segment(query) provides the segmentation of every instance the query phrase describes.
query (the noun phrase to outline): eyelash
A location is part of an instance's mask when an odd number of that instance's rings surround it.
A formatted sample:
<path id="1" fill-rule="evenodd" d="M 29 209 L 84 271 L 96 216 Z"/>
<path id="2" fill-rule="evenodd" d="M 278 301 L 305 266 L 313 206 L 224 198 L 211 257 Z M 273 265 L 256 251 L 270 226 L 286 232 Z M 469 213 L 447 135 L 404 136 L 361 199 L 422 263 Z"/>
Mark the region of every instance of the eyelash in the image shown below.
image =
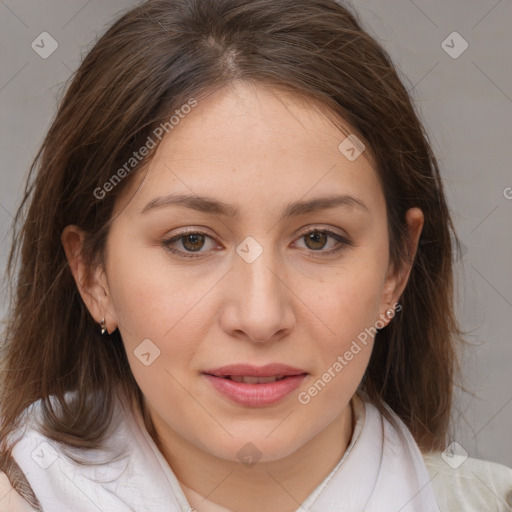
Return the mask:
<path id="1" fill-rule="evenodd" d="M 346 238 L 330 230 L 326 229 L 312 228 L 302 234 L 297 238 L 299 239 L 303 238 L 312 233 L 318 233 L 325 234 L 333 238 L 340 243 L 340 245 L 327 251 L 317 250 L 319 251 L 309 250 L 310 253 L 319 253 L 323 255 L 329 255 L 337 253 L 348 247 L 352 247 L 354 243 Z M 178 241 L 188 235 L 192 234 L 204 236 L 213 240 L 213 237 L 204 232 L 190 229 L 182 232 L 168 239 L 162 240 L 162 246 L 171 253 L 179 255 L 180 257 L 189 258 L 197 258 L 201 257 L 201 253 L 199 251 L 195 254 L 173 248 L 170 245 L 176 241 Z"/>

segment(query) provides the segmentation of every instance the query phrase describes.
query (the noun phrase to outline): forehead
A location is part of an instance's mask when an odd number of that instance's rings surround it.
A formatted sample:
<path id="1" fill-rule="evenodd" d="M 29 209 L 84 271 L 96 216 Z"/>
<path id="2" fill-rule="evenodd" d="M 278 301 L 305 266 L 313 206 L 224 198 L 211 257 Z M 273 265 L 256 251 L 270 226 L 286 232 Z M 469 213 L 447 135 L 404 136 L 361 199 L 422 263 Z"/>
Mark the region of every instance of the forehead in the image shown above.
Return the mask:
<path id="1" fill-rule="evenodd" d="M 165 194 L 177 193 L 213 196 L 227 203 L 235 203 L 242 209 L 260 207 L 275 202 L 287 203 L 303 198 L 336 193 L 351 194 L 374 205 L 383 200 L 380 184 L 367 150 L 355 159 L 349 159 L 342 151 L 353 139 L 346 136 L 352 132 L 346 123 L 341 131 L 314 103 L 308 103 L 306 98 L 266 87 L 236 84 L 228 86 L 198 101 L 197 105 L 179 120 L 164 137 L 147 169 L 135 176 L 126 194 L 131 197 L 129 208 L 140 212 L 148 202 Z"/>

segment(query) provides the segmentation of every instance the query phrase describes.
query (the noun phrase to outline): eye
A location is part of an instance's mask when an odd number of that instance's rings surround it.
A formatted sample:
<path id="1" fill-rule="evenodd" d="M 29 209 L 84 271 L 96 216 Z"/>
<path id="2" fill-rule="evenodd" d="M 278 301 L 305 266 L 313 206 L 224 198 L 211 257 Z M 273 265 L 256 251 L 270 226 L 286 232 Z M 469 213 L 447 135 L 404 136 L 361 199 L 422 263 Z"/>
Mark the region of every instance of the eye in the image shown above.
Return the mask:
<path id="1" fill-rule="evenodd" d="M 316 228 L 312 228 L 302 234 L 298 240 L 305 240 L 306 249 L 308 249 L 312 252 L 319 252 L 322 254 L 331 254 L 336 253 L 349 246 L 353 246 L 353 242 L 342 236 L 330 230 L 324 230 Z M 328 243 L 329 239 L 331 239 L 331 247 L 327 250 L 323 250 Z"/>
<path id="2" fill-rule="evenodd" d="M 201 256 L 201 254 L 208 251 L 201 251 L 207 240 L 214 241 L 212 237 L 203 232 L 195 230 L 187 230 L 168 239 L 161 241 L 164 248 L 172 253 L 177 254 L 180 256 L 192 258 Z M 178 249 L 173 246 L 178 243 L 181 244 L 182 249 Z M 192 253 L 199 253 L 196 255 Z"/>
<path id="3" fill-rule="evenodd" d="M 207 241 L 214 242 L 214 239 L 206 233 L 198 230 L 191 229 L 180 233 L 170 238 L 163 240 L 161 244 L 164 248 L 172 253 L 182 257 L 193 258 L 201 257 L 201 255 L 208 252 Z M 348 246 L 354 246 L 353 242 L 342 236 L 330 230 L 314 228 L 311 228 L 300 236 L 298 240 L 304 240 L 306 245 L 306 249 L 313 253 L 319 253 L 323 255 L 335 254 Z M 327 250 L 323 250 L 328 243 L 330 238 L 332 247 Z M 181 245 L 181 248 L 176 248 L 176 245 Z M 297 246 L 296 242 L 292 245 Z M 205 250 L 200 250 L 206 248 Z"/>

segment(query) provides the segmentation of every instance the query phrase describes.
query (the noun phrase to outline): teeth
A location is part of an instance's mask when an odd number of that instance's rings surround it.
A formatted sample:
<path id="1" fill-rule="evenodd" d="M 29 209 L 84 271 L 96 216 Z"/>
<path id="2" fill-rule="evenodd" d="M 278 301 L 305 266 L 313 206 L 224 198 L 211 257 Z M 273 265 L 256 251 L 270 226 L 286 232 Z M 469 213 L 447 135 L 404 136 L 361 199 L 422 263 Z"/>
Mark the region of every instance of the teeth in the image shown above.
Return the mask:
<path id="1" fill-rule="evenodd" d="M 254 384 L 259 383 L 257 384 L 268 383 L 273 382 L 277 380 L 282 380 L 285 376 L 279 375 L 266 377 L 244 376 L 236 376 L 235 375 L 228 377 L 232 380 L 236 382 L 243 383 Z"/>

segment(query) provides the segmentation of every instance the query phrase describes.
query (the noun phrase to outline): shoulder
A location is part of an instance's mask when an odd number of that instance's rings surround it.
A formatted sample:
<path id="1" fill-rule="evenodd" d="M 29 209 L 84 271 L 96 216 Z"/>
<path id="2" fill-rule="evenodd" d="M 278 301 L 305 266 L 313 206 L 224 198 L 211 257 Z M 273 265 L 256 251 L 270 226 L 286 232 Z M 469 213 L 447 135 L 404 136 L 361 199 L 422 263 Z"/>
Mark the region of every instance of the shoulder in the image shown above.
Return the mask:
<path id="1" fill-rule="evenodd" d="M 0 471 L 0 510 L 7 510 L 11 512 L 33 512 L 37 509 L 32 508 L 16 491 L 12 486 L 6 474 Z"/>
<path id="2" fill-rule="evenodd" d="M 512 469 L 500 464 L 470 457 L 454 456 L 450 457 L 440 452 L 421 453 L 431 477 L 431 481 L 441 512 L 469 512 L 485 510 L 500 512 L 510 511 L 512 504 Z"/>

